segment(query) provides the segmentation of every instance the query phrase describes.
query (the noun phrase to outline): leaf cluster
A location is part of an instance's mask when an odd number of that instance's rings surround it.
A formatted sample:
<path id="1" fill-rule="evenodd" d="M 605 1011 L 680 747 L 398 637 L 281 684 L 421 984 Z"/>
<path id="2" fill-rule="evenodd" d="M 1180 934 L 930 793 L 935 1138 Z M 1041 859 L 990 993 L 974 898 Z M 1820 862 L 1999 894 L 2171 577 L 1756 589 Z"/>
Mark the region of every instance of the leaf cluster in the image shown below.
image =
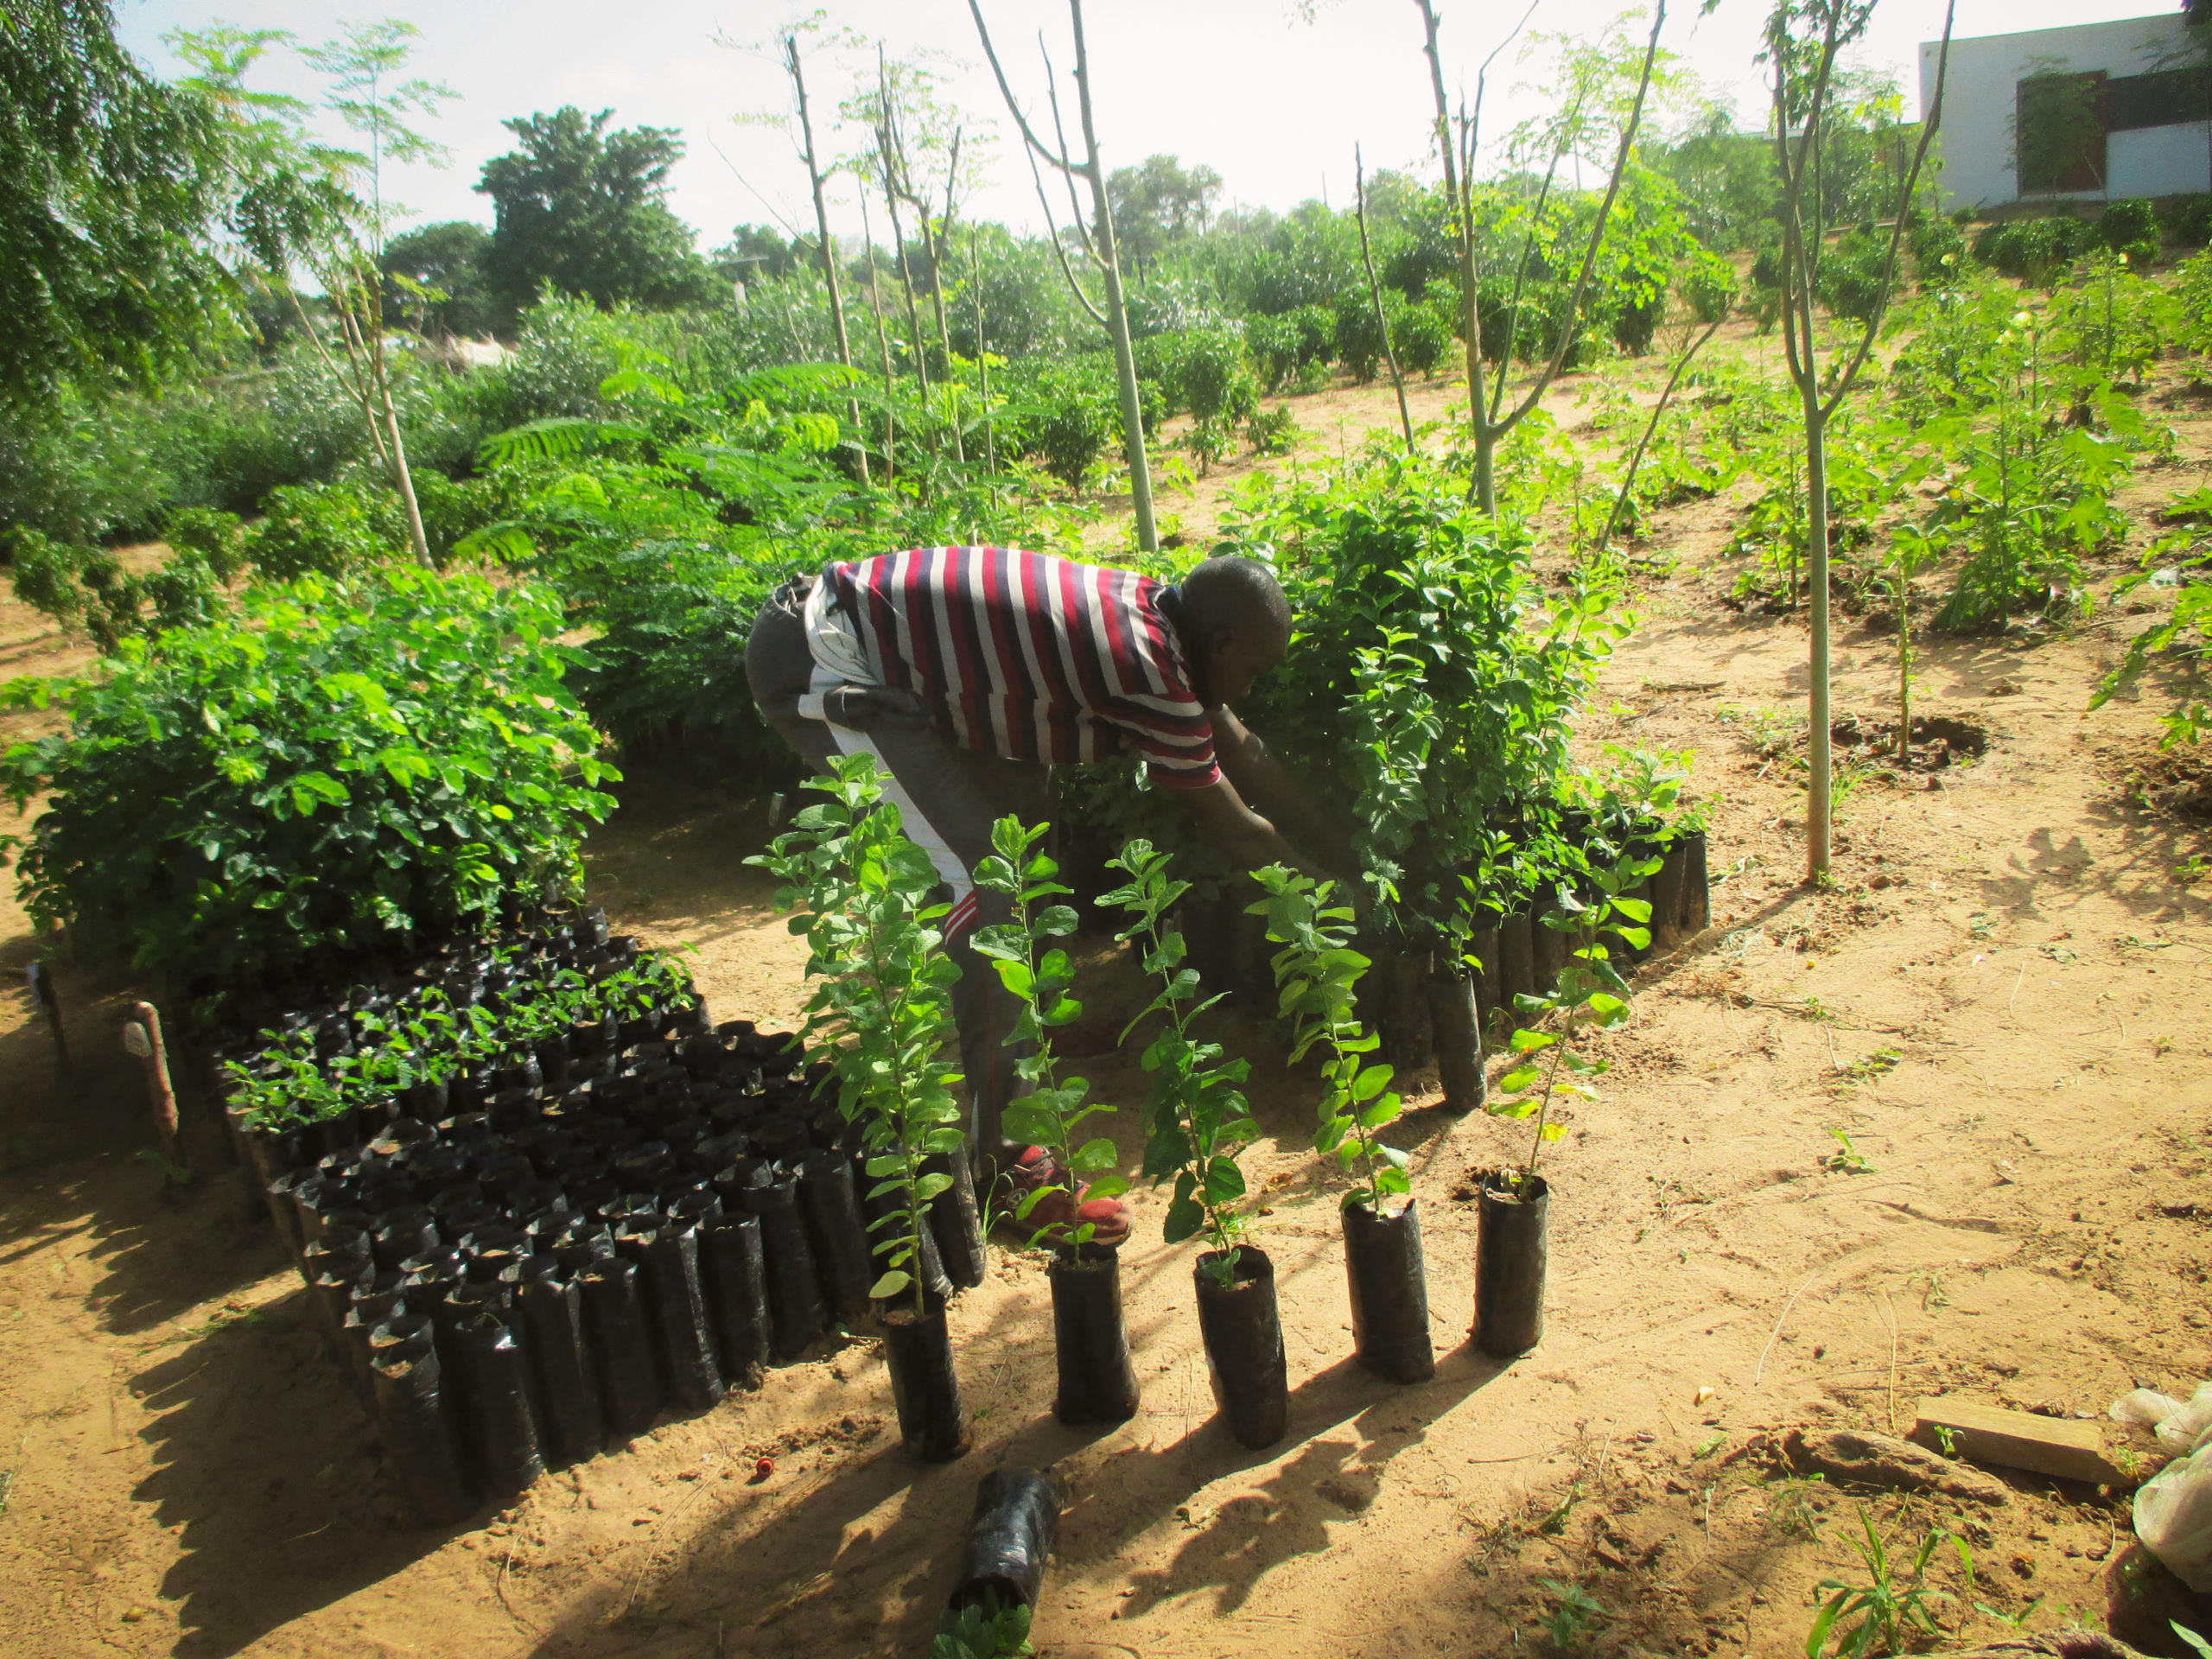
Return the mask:
<path id="1" fill-rule="evenodd" d="M 1020 1010 L 1004 1043 L 1015 1051 L 1014 1071 L 1026 1090 L 1004 1104 L 1002 1130 L 1012 1142 L 1038 1145 L 1050 1153 L 1071 1185 L 1042 1184 L 1022 1196 L 1014 1214 L 1025 1223 L 1049 1194 L 1065 1193 L 1069 1199 L 1114 1198 L 1129 1188 L 1116 1167 L 1117 1152 L 1110 1138 L 1097 1135 L 1078 1143 L 1077 1130 L 1087 1119 L 1115 1109 L 1103 1103 L 1086 1102 L 1089 1084 L 1079 1077 L 1059 1080 L 1050 1033 L 1080 1018 L 1083 1005 L 1070 994 L 1074 969 L 1067 950 L 1048 942 L 1071 935 L 1078 924 L 1073 909 L 1048 901 L 1071 891 L 1056 880 L 1058 863 L 1037 848 L 1051 825 L 1026 826 L 1011 814 L 993 825 L 993 852 L 979 862 L 973 875 L 977 887 L 1008 895 L 1010 921 L 979 929 L 972 945 L 991 965 Z M 1096 1233 L 1095 1224 L 1084 1220 L 1070 1226 L 1047 1223 L 1032 1233 L 1032 1247 L 1085 1244 Z"/>
<path id="2" fill-rule="evenodd" d="M 1195 1039 L 1191 1027 L 1219 997 L 1201 998 L 1199 975 L 1185 964 L 1185 941 L 1170 915 L 1189 885 L 1169 876 L 1171 855 L 1135 839 L 1108 862 L 1129 879 L 1096 901 L 1123 911 L 1129 919 L 1116 939 L 1140 944 L 1144 971 L 1157 982 L 1154 996 L 1123 1030 L 1122 1039 L 1157 1015 L 1160 1027 L 1142 1052 L 1141 1064 L 1152 1078 L 1142 1172 L 1155 1183 L 1173 1177 L 1173 1192 L 1165 1220 L 1165 1242 L 1173 1244 L 1203 1233 L 1222 1258 L 1217 1268 L 1225 1284 L 1233 1274 L 1236 1241 L 1248 1230 L 1249 1220 L 1234 1208 L 1248 1192 L 1236 1154 L 1260 1132 L 1238 1085 L 1249 1075 L 1248 1061 L 1227 1059 L 1221 1044 Z"/>
<path id="3" fill-rule="evenodd" d="M 797 908 L 788 925 L 809 944 L 807 975 L 814 985 L 802 1034 L 813 1057 L 830 1064 L 838 1079 L 840 1109 L 861 1131 L 871 1201 L 898 1199 L 869 1223 L 884 1268 L 870 1295 L 887 1301 L 912 1288 L 917 1314 L 925 1311 L 923 1280 L 914 1266 L 930 1203 L 950 1185 L 950 1175 L 923 1172 L 924 1160 L 962 1145 L 961 1111 L 950 1087 L 959 1074 L 939 1056 L 951 1028 L 950 989 L 960 976 L 936 926 L 949 907 L 934 898 L 939 880 L 926 854 L 903 833 L 897 806 L 882 799 L 882 780 L 872 754 L 838 756 L 832 776 L 812 779 L 807 787 L 826 798 L 804 810 L 767 853 L 747 859 L 779 878 L 779 907 Z"/>
<path id="4" fill-rule="evenodd" d="M 73 716 L 69 730 L 18 743 L 0 757 L 0 784 L 20 810 L 45 797 L 19 860 L 18 891 L 41 926 L 71 925 L 80 946 L 187 984 L 205 978 L 232 988 L 324 957 L 343 957 L 492 924 L 509 899 L 561 895 L 580 882 L 582 835 L 613 804 L 595 785 L 615 777 L 564 678 L 583 653 L 560 642 L 562 607 L 546 589 L 392 566 L 352 587 L 311 578 L 248 590 L 232 617 L 163 635 L 157 652 L 130 639 L 87 677 L 60 685 L 17 680 L 4 693 L 12 707 L 60 702 Z"/>
<path id="5" fill-rule="evenodd" d="M 1342 1169 L 1363 1178 L 1345 1193 L 1343 1204 L 1381 1208 L 1387 1196 L 1410 1194 L 1406 1154 L 1381 1142 L 1379 1134 L 1402 1113 L 1402 1099 L 1389 1089 L 1393 1068 L 1369 1062 L 1380 1040 L 1361 1024 L 1356 1010 L 1357 987 L 1371 962 L 1349 945 L 1356 922 L 1353 909 L 1328 904 L 1334 887 L 1274 865 L 1253 873 L 1266 895 L 1249 911 L 1266 918 L 1268 938 L 1282 946 L 1271 961 L 1279 994 L 1278 1014 L 1292 1031 L 1291 1065 L 1319 1047 L 1325 1049 L 1315 1150 L 1336 1157 Z"/>
<path id="6" fill-rule="evenodd" d="M 1576 1050 L 1576 1039 L 1590 1028 L 1612 1029 L 1628 1020 L 1632 990 L 1615 962 L 1615 950 L 1641 950 L 1649 944 L 1650 904 L 1630 893 L 1658 869 L 1660 860 L 1624 853 L 1609 866 L 1592 865 L 1586 894 L 1563 882 L 1554 889 L 1541 924 L 1569 937 L 1573 949 L 1551 992 L 1516 995 L 1518 1025 L 1510 1041 L 1516 1064 L 1494 1085 L 1484 1107 L 1493 1116 L 1535 1121 L 1531 1152 L 1519 1178 L 1523 1189 L 1535 1179 L 1542 1147 L 1563 1136 L 1564 1128 L 1551 1117 L 1555 1096 L 1593 1103 L 1600 1097 L 1592 1080 L 1610 1069 L 1609 1061 Z"/>

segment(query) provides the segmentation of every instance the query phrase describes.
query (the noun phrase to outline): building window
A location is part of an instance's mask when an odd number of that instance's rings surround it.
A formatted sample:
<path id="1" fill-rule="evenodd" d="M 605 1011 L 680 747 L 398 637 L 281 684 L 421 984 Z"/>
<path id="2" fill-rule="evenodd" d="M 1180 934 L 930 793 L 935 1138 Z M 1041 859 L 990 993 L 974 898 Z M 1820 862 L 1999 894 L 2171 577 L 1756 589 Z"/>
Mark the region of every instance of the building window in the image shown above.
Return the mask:
<path id="1" fill-rule="evenodd" d="M 2201 123 L 2212 117 L 2212 98 L 2208 98 L 2208 71 L 2194 67 L 2112 78 L 2106 85 L 2104 109 L 2107 133 Z"/>
<path id="2" fill-rule="evenodd" d="M 2020 194 L 2102 190 L 2106 174 L 2106 156 L 2107 75 L 2100 72 L 2039 74 L 2016 83 L 2016 157 Z"/>

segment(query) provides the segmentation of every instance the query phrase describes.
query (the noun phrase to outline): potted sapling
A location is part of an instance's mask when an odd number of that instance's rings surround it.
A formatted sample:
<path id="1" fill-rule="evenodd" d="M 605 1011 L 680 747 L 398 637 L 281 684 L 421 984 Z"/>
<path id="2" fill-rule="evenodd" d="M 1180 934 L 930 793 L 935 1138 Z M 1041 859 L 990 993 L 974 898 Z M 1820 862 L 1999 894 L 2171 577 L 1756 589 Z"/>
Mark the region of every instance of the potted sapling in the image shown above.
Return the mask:
<path id="1" fill-rule="evenodd" d="M 1096 902 L 1123 910 L 1132 918 L 1116 938 L 1141 944 L 1144 970 L 1159 982 L 1153 1000 L 1124 1029 L 1122 1040 L 1154 1014 L 1162 1023 L 1142 1052 L 1142 1065 L 1152 1078 L 1143 1172 L 1154 1183 L 1173 1177 L 1174 1192 L 1165 1218 L 1165 1239 L 1171 1244 L 1200 1235 L 1211 1248 L 1201 1255 L 1194 1270 L 1202 1335 L 1217 1402 L 1239 1444 L 1255 1449 L 1274 1444 L 1287 1431 L 1287 1367 L 1272 1264 L 1264 1253 L 1242 1242 L 1249 1222 L 1236 1207 L 1247 1188 L 1235 1154 L 1259 1131 L 1238 1085 L 1249 1073 L 1245 1060 L 1224 1061 L 1222 1046 L 1195 1039 L 1192 1024 L 1218 996 L 1200 1000 L 1199 976 L 1185 964 L 1185 941 L 1166 918 L 1189 885 L 1168 877 L 1169 856 L 1139 838 L 1109 861 L 1129 880 Z"/>
<path id="2" fill-rule="evenodd" d="M 1266 918 L 1268 938 L 1283 947 L 1272 959 L 1282 1018 L 1291 1027 L 1293 1066 L 1319 1048 L 1322 1052 L 1323 1095 L 1318 1107 L 1317 1151 L 1333 1155 L 1355 1181 L 1341 1204 L 1357 1357 L 1365 1368 L 1395 1382 L 1411 1383 L 1433 1376 L 1420 1218 L 1402 1152 L 1382 1144 L 1379 1135 L 1403 1109 L 1388 1065 L 1370 1063 L 1380 1039 L 1363 1027 L 1356 1013 L 1356 992 L 1370 959 L 1348 947 L 1357 922 L 1352 907 L 1329 906 L 1333 887 L 1275 865 L 1253 873 L 1267 896 L 1249 910 Z"/>
<path id="3" fill-rule="evenodd" d="M 1118 1238 L 1103 1242 L 1087 1206 L 1128 1190 L 1113 1141 L 1103 1135 L 1078 1141 L 1084 1122 L 1114 1109 L 1086 1099 L 1089 1084 L 1079 1077 L 1059 1080 L 1050 1033 L 1081 1017 L 1081 1003 L 1069 994 L 1074 972 L 1067 950 L 1052 943 L 1076 931 L 1077 913 L 1066 905 L 1047 902 L 1071 891 L 1056 880 L 1058 864 L 1036 846 L 1051 826 L 1027 827 L 1011 815 L 993 825 L 993 852 L 976 867 L 976 886 L 1009 897 L 1010 920 L 979 930 L 973 948 L 988 958 L 1020 1009 L 1005 1044 L 1014 1051 L 1014 1071 L 1024 1092 L 1003 1107 L 1002 1127 L 1009 1141 L 1039 1147 L 1058 1179 L 1042 1181 L 1022 1196 L 1014 1210 L 1016 1223 L 1032 1227 L 1030 1244 L 1055 1253 L 1047 1271 L 1053 1306 L 1058 1381 L 1055 1413 L 1071 1425 L 1117 1423 L 1133 1418 L 1140 1403 L 1122 1304 Z"/>
<path id="4" fill-rule="evenodd" d="M 1501 1358 L 1528 1351 L 1541 1340 L 1548 1250 L 1548 1184 L 1538 1167 L 1544 1147 L 1565 1133 L 1553 1114 L 1557 1100 L 1599 1098 L 1592 1080 L 1609 1068 L 1609 1062 L 1577 1046 L 1591 1029 L 1616 1027 L 1629 1017 L 1630 990 L 1615 963 L 1615 950 L 1636 951 L 1648 947 L 1650 902 L 1630 894 L 1658 869 L 1658 859 L 1626 855 L 1590 870 L 1592 895 L 1586 902 L 1562 883 L 1557 893 L 1559 909 L 1546 913 L 1545 925 L 1562 936 L 1568 950 L 1556 982 L 1550 991 L 1516 997 L 1521 1022 L 1510 1039 L 1514 1065 L 1500 1080 L 1486 1109 L 1494 1116 L 1535 1122 L 1525 1165 L 1484 1172 L 1479 1180 L 1474 1337 L 1482 1351 Z"/>
<path id="5" fill-rule="evenodd" d="M 803 1033 L 811 1056 L 830 1063 L 838 1082 L 841 1110 L 859 1130 L 871 1203 L 888 1201 L 870 1224 L 882 1271 L 869 1290 L 881 1322 L 903 1441 L 909 1452 L 928 1461 L 952 1461 L 969 1449 L 969 1422 L 955 1370 L 942 1292 L 932 1294 L 922 1259 L 928 1209 L 952 1178 L 924 1170 L 925 1160 L 962 1146 L 961 1111 L 950 1087 L 957 1072 L 938 1056 L 951 1032 L 950 989 L 960 976 L 935 925 L 949 907 L 931 900 L 939 880 L 926 854 L 903 834 L 896 806 L 883 800 L 874 757 L 864 753 L 836 759 L 834 776 L 809 780 L 827 799 L 804 810 L 768 854 L 753 858 L 786 884 L 778 893 L 779 906 L 798 908 L 789 926 L 810 945 L 806 973 L 814 984 Z"/>

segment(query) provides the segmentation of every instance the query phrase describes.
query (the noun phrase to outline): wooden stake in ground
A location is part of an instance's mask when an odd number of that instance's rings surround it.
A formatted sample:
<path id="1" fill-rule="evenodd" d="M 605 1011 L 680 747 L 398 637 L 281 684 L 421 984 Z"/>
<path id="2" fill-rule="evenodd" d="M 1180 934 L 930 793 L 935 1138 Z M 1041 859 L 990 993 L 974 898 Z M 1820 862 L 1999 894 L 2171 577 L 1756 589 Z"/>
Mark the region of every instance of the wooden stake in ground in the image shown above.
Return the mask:
<path id="1" fill-rule="evenodd" d="M 165 1189 L 175 1173 L 184 1168 L 178 1147 L 179 1122 L 175 1099 L 170 1079 L 158 1011 L 150 1002 L 141 1001 L 133 1005 L 133 1020 L 124 1027 L 124 1047 L 143 1063 L 163 1163 Z"/>

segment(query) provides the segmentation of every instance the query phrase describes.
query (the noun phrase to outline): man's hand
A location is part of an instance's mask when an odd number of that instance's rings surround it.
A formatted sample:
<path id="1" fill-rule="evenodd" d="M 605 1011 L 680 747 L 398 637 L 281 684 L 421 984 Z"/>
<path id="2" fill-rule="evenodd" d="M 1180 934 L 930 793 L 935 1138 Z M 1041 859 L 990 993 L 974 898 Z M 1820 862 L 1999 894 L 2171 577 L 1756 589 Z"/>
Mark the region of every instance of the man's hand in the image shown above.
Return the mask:
<path id="1" fill-rule="evenodd" d="M 1268 819 L 1252 810 L 1225 774 L 1219 782 L 1205 788 L 1177 791 L 1211 839 L 1246 870 L 1281 862 L 1319 880 L 1341 880 L 1334 874 L 1300 855 Z"/>

